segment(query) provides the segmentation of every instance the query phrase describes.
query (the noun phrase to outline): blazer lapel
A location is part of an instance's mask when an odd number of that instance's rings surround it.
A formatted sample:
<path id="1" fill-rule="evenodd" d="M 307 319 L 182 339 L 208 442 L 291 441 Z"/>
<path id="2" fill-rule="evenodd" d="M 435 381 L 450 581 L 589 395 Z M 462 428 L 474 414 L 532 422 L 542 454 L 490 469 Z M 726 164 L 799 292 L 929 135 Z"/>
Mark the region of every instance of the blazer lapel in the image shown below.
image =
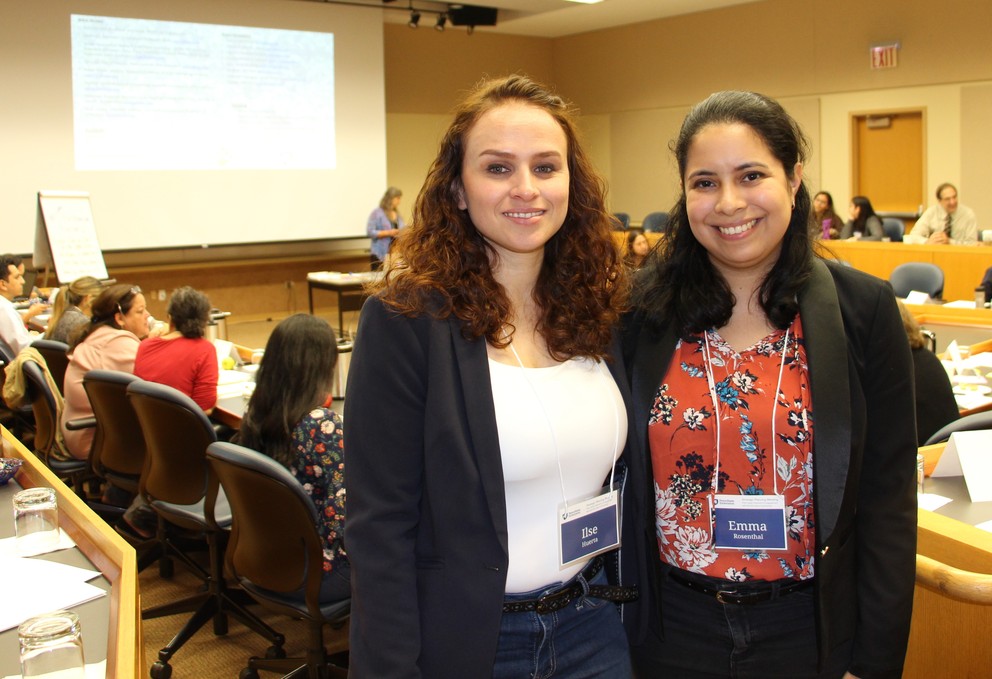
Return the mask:
<path id="1" fill-rule="evenodd" d="M 852 430 L 851 424 L 849 359 L 847 341 L 840 305 L 833 279 L 826 264 L 815 259 L 810 282 L 799 298 L 801 320 L 805 338 L 810 375 L 814 424 L 814 480 L 818 542 L 823 545 L 836 526 L 845 490 L 850 461 Z"/>
<path id="2" fill-rule="evenodd" d="M 502 464 L 485 339 L 470 341 L 462 337 L 460 322 L 453 317 L 447 321 L 460 377 L 471 447 L 474 452 L 480 480 L 496 533 L 504 550 L 508 553 L 505 490 Z"/>

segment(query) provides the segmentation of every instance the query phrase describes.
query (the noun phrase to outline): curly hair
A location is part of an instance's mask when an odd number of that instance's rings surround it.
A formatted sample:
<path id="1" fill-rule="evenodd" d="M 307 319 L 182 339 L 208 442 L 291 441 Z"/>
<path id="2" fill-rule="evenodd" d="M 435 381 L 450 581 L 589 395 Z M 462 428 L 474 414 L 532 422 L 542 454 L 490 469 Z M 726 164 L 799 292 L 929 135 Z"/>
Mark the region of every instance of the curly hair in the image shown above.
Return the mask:
<path id="1" fill-rule="evenodd" d="M 210 301 L 205 294 L 189 286 L 183 286 L 173 291 L 167 306 L 167 313 L 175 329 L 179 331 L 184 338 L 195 339 L 204 337 L 206 328 L 210 318 Z"/>
<path id="2" fill-rule="evenodd" d="M 456 109 L 452 123 L 441 140 L 439 151 L 413 209 L 412 226 L 406 227 L 394 244 L 395 262 L 374 289 L 388 307 L 410 317 L 426 313 L 438 318 L 455 317 L 461 321 L 463 335 L 470 339 L 482 337 L 499 349 L 509 344 L 513 333 L 511 303 L 504 289 L 494 278 L 493 265 L 497 252 L 476 229 L 467 212 L 457 207 L 467 136 L 483 114 L 506 103 L 521 103 L 544 110 L 560 125 L 566 137 L 569 178 L 569 202 L 563 225 L 545 246 L 543 262 L 534 291 L 534 299 L 542 313 L 537 327 L 554 359 L 561 360 L 577 356 L 605 357 L 614 325 L 627 299 L 628 284 L 619 251 L 611 235 L 611 221 L 605 205 L 605 187 L 580 144 L 571 107 L 543 86 L 520 74 L 481 82 Z"/>
<path id="3" fill-rule="evenodd" d="M 644 313 L 646 322 L 658 329 L 666 319 L 674 322 L 684 338 L 711 328 L 721 328 L 729 322 L 736 300 L 727 282 L 710 261 L 707 251 L 692 234 L 688 216 L 684 181 L 688 152 L 697 134 L 710 124 L 740 124 L 748 126 L 766 145 L 790 179 L 794 179 L 794 166 L 806 160 L 808 143 L 798 124 L 776 101 L 755 92 L 725 91 L 713 94 L 693 107 L 683 122 L 679 135 L 672 145 L 683 182 L 681 193 L 671 213 L 668 236 L 653 261 L 657 264 L 640 280 L 634 304 Z M 783 238 L 779 257 L 761 284 L 759 301 L 770 324 L 785 329 L 798 313 L 797 295 L 811 275 L 813 256 L 810 234 L 811 198 L 805 183 L 800 183 L 790 221 Z"/>

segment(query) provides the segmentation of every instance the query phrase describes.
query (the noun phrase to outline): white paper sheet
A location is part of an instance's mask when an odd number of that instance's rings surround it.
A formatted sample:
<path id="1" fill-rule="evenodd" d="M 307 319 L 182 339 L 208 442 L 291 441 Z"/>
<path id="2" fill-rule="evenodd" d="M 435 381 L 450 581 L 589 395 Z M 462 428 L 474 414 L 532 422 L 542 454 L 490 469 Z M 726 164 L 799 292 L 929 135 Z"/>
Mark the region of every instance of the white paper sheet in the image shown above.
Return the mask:
<path id="1" fill-rule="evenodd" d="M 952 434 L 932 474 L 933 477 L 963 476 L 972 502 L 992 501 L 992 431 L 981 430 L 957 432 Z"/>
<path id="2" fill-rule="evenodd" d="M 951 502 L 951 498 L 936 494 L 926 493 L 917 495 L 918 503 L 918 507 L 930 511 L 934 511 Z"/>
<path id="3" fill-rule="evenodd" d="M 18 586 L 9 588 L 4 601 L 4 606 L 0 608 L 0 632 L 14 628 L 30 617 L 52 611 L 68 608 L 105 595 L 106 591 L 85 582 L 100 574 L 92 571 L 38 559 L 5 559 L 0 564 L 0 568 L 9 569 L 16 574 L 16 579 L 10 578 L 9 582 L 17 582 Z"/>
<path id="4" fill-rule="evenodd" d="M 85 666 L 85 679 L 105 679 L 106 675 L 106 660 L 93 663 L 87 663 Z M 5 676 L 3 679 L 23 679 L 21 674 Z"/>
<path id="5" fill-rule="evenodd" d="M 11 537 L 0 539 L 0 558 L 9 558 L 35 556 L 41 554 L 53 552 L 71 548 L 75 546 L 74 542 L 60 527 L 59 532 L 59 542 L 50 547 L 30 553 L 21 553 L 16 546 L 15 537 Z"/>

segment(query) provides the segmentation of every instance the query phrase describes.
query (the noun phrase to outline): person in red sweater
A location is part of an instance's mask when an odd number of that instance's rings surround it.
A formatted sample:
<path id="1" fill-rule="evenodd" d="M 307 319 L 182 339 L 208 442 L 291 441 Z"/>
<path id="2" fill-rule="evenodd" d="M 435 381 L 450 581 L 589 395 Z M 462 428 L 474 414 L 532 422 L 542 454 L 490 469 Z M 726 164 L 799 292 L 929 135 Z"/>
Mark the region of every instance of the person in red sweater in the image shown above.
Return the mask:
<path id="1" fill-rule="evenodd" d="M 172 292 L 167 308 L 169 331 L 160 337 L 148 339 L 139 346 L 134 366 L 134 374 L 142 379 L 170 386 L 188 395 L 209 415 L 217 402 L 218 362 L 214 345 L 204 337 L 210 314 L 210 302 L 205 294 L 185 285 Z"/>

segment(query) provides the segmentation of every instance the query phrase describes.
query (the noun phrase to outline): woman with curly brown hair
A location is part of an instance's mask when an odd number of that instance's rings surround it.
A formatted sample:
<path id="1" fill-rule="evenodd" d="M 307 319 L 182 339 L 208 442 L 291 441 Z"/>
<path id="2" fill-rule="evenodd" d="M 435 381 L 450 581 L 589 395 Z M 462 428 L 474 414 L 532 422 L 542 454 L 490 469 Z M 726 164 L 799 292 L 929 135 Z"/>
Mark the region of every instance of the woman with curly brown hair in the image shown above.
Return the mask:
<path id="1" fill-rule="evenodd" d="M 353 677 L 630 677 L 629 655 L 617 605 L 632 591 L 607 584 L 616 574 L 616 562 L 601 555 L 618 545 L 619 510 L 613 470 L 626 438 L 625 387 L 613 379 L 614 329 L 628 294 L 623 265 L 612 239 L 603 186 L 579 144 L 570 109 L 560 98 L 523 76 L 481 83 L 457 109 L 414 208 L 413 221 L 394 245 L 395 260 L 363 309 L 351 362 L 348 385 L 349 465 L 349 523 L 345 531 L 353 577 L 350 671 Z"/>

